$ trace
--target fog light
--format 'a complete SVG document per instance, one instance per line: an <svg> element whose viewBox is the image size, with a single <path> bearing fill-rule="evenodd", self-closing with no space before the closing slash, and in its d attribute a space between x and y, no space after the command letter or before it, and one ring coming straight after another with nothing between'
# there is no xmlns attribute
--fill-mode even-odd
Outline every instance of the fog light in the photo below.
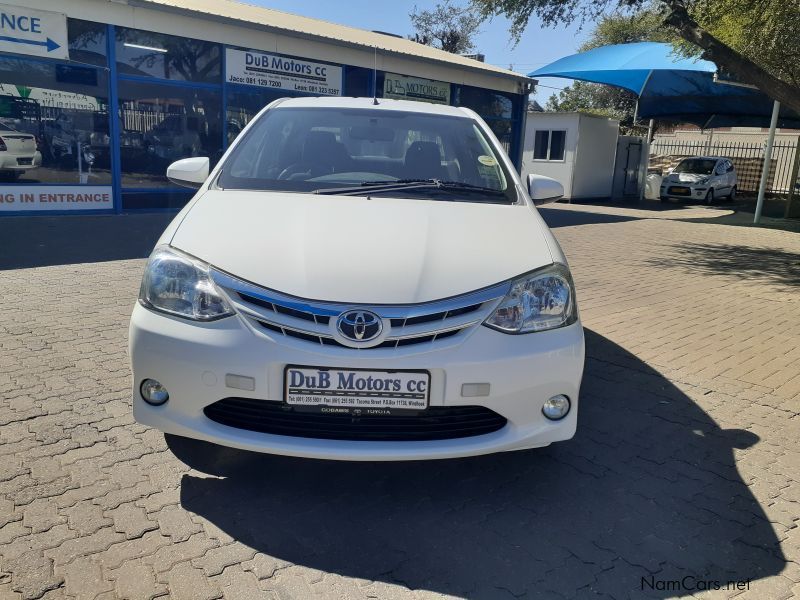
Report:
<svg viewBox="0 0 800 600"><path fill-rule="evenodd" d="M571 406L569 398L564 395L557 395L548 399L543 405L542 410L544 416L551 420L559 420L565 417L568 413Z"/></svg>
<svg viewBox="0 0 800 600"><path fill-rule="evenodd" d="M141 395L146 402L152 405L156 406L164 404L169 399L169 395L165 387L159 382L153 379L145 379L141 384L140 389Z"/></svg>

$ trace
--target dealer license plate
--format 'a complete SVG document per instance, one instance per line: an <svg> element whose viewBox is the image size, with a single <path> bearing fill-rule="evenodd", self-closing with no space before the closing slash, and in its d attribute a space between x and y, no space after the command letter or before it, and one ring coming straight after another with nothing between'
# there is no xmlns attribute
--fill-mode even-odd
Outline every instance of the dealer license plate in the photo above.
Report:
<svg viewBox="0 0 800 600"><path fill-rule="evenodd" d="M429 402L430 372L421 370L402 370L392 371L357 369L323 368L289 365L284 368L284 399L286 404L301 410L312 410L316 412L353 414L358 415L390 415L396 412L418 411L427 409Z"/></svg>

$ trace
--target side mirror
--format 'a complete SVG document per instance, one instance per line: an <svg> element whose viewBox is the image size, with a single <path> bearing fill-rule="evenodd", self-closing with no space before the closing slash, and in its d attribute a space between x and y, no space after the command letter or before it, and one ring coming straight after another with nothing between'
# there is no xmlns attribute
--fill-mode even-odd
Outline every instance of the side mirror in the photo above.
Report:
<svg viewBox="0 0 800 600"><path fill-rule="evenodd" d="M179 160L173 163L168 167L166 175L171 182L181 186L197 189L203 184L208 177L209 173L210 162L208 157L195 157Z"/></svg>
<svg viewBox="0 0 800 600"><path fill-rule="evenodd" d="M529 194L535 205L540 205L554 202L564 196L564 188L559 182L551 178L539 175L529 174L527 180Z"/></svg>

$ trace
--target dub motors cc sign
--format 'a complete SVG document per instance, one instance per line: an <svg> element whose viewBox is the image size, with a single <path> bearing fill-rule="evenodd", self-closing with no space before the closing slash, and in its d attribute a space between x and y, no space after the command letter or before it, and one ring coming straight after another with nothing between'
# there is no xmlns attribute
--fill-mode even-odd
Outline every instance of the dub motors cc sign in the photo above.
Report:
<svg viewBox="0 0 800 600"><path fill-rule="evenodd" d="M229 83L248 85L279 90L285 90L310 94L338 96L342 94L342 66L308 61L260 51L246 51L227 48L226 53L226 78Z"/></svg>
<svg viewBox="0 0 800 600"><path fill-rule="evenodd" d="M386 72L384 82L383 97L388 98L414 100L442 104L450 104L450 83L400 75Z"/></svg>

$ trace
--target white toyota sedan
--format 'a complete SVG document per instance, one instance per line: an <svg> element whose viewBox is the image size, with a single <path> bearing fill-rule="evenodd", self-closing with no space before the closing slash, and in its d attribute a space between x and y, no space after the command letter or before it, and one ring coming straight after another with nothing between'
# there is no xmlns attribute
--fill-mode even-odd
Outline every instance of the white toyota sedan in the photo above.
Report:
<svg viewBox="0 0 800 600"><path fill-rule="evenodd" d="M211 173L207 157L180 160L167 170L170 180L199 190L163 234L148 261L130 327L134 414L137 421L169 433L243 449L294 456L350 460L399 460L448 458L545 446L574 436L584 359L584 339L567 260L533 204L556 199L564 190L553 180L530 175L524 187L489 126L469 109L404 101L343 98L299 98L274 101L252 120Z"/></svg>

